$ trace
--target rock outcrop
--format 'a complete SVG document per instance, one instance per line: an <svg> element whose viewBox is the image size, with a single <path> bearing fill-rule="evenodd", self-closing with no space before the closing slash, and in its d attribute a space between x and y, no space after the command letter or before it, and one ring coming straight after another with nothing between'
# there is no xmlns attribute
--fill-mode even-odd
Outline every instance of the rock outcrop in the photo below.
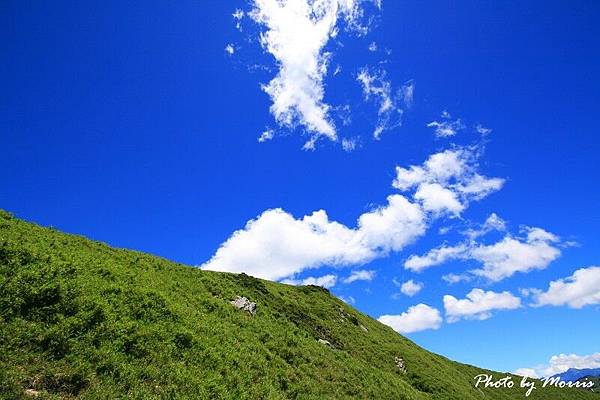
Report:
<svg viewBox="0 0 600 400"><path fill-rule="evenodd" d="M248 312L253 316L256 314L257 309L257 305L255 302L251 302L250 300L245 297L239 296L238 295L235 299L230 302L235 308L247 311Z"/></svg>
<svg viewBox="0 0 600 400"><path fill-rule="evenodd" d="M403 358L396 356L394 359L395 364L398 369L403 373L406 373L406 366L404 361Z"/></svg>

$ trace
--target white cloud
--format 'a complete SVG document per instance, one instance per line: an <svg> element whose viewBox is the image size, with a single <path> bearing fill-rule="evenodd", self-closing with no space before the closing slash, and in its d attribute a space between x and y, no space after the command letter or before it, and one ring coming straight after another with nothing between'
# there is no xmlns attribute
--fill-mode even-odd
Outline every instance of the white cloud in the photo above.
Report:
<svg viewBox="0 0 600 400"><path fill-rule="evenodd" d="M412 107L414 99L414 95L415 85L414 81L410 81L408 82L402 86L401 91L401 96L404 103L407 108L408 108Z"/></svg>
<svg viewBox="0 0 600 400"><path fill-rule="evenodd" d="M334 110L342 125L346 126L350 125L352 121L352 117L351 108L349 104L344 104L346 105L341 105L334 108ZM352 142L356 144L356 139L344 138L342 141L342 148L345 142Z"/></svg>
<svg viewBox="0 0 600 400"><path fill-rule="evenodd" d="M452 227L448 226L444 226L446 227L440 227L438 230L438 234L441 235L445 235L449 233L452 229Z"/></svg>
<svg viewBox="0 0 600 400"><path fill-rule="evenodd" d="M412 255L404 262L404 267L415 272L420 272L427 268L441 264L452 259L461 258L466 250L466 245L459 245L454 247L448 246L444 246L431 250L423 256Z"/></svg>
<svg viewBox="0 0 600 400"><path fill-rule="evenodd" d="M232 17L237 20L241 20L244 16L245 15L244 11L240 9L236 9L232 14Z"/></svg>
<svg viewBox="0 0 600 400"><path fill-rule="evenodd" d="M363 67L355 79L362 84L363 94L366 101L373 99L378 105L378 120L373 135L375 139L380 139L381 135L383 131L392 129L401 125L401 119L403 111L398 105L398 99L402 93L396 94L392 93L391 83L386 78L386 74L384 70L371 71L368 67Z"/></svg>
<svg viewBox="0 0 600 400"><path fill-rule="evenodd" d="M441 326L442 320L439 310L436 309L425 304L419 304L409 308L407 311L399 315L383 315L378 318L378 321L389 326L397 332L401 334L406 334L431 329L437 329Z"/></svg>
<svg viewBox="0 0 600 400"><path fill-rule="evenodd" d="M466 299L458 299L450 295L444 295L443 301L447 319L450 323L458 321L461 319L473 319L484 320L490 318L493 310L507 310L519 308L521 305L521 300L508 292L497 293L492 291L484 291L481 289L476 288L467 294Z"/></svg>
<svg viewBox="0 0 600 400"><path fill-rule="evenodd" d="M263 90L270 96L273 103L270 109L278 123L284 126L291 127L301 124L311 136L312 141L305 148L312 149L317 138L323 136L333 140L337 139L336 128L329 114L331 107L324 102L324 88L323 79L327 71L331 53L324 51L325 46L331 38L336 36L339 29L340 20L344 22L348 28L361 34L366 33L367 28L360 26L359 21L363 11L358 0L321 0L317 1L303 0L252 0L252 9L248 14L252 20L266 29L260 33L261 46L276 59L279 69L277 76L263 86Z"/></svg>
<svg viewBox="0 0 600 400"><path fill-rule="evenodd" d="M486 219L486 220L483 226L484 229L486 233L492 230L502 231L506 230L506 224L504 220L500 218L497 214L493 213Z"/></svg>
<svg viewBox="0 0 600 400"><path fill-rule="evenodd" d="M488 217L484 223L477 229L470 229L463 233L471 239L469 240L474 240L479 237L485 235L490 232L495 231L506 231L506 225L505 221L496 214L492 212Z"/></svg>
<svg viewBox="0 0 600 400"><path fill-rule="evenodd" d="M323 209L297 220L291 215L280 209L267 210L257 218L248 222L245 228L237 231L219 248L214 256L201 267L215 271L244 272L257 277L276 280L298 273L306 269L319 267L325 265L346 266L363 264L377 257L385 256L391 251L398 251L424 233L426 226L425 215L419 207L400 195L390 195L386 206L374 210L363 214L359 217L357 227L353 229L334 221L329 221L327 214Z"/></svg>
<svg viewBox="0 0 600 400"><path fill-rule="evenodd" d="M236 29L239 29L237 30L242 31L242 27L241 22L245 15L244 11L240 9L236 9L232 14L232 17L235 19L236 23Z"/></svg>
<svg viewBox="0 0 600 400"><path fill-rule="evenodd" d="M402 293L410 297L414 296L415 295L423 289L424 285L424 284L420 282L416 282L411 279L401 284L400 289Z"/></svg>
<svg viewBox="0 0 600 400"><path fill-rule="evenodd" d="M483 268L471 271L473 274L484 277L492 281L499 281L509 277L518 272L525 273L537 269L544 269L553 261L560 256L561 251L554 245L560 241L556 236L539 228L526 228L527 233L525 238L521 239L507 236L502 240L492 245L480 245L470 249L469 258L479 261L483 264Z"/></svg>
<svg viewBox="0 0 600 400"><path fill-rule="evenodd" d="M374 277L376 273L376 271L372 270L356 270L351 272L350 276L349 276L342 281L347 284L357 281L361 280L366 281L371 281Z"/></svg>
<svg viewBox="0 0 600 400"><path fill-rule="evenodd" d="M434 132L435 132L436 137L450 137L456 135L457 132L464 129L464 125L460 119L451 120L451 115L446 111L444 111L441 116L443 120L439 121L434 121L427 124L426 126L431 128L435 128Z"/></svg>
<svg viewBox="0 0 600 400"><path fill-rule="evenodd" d="M524 376L529 376L535 378L549 377L564 372L572 368L579 369L596 368L600 368L600 353L591 354L580 356L576 354L561 354L552 356L547 364L540 365L530 368L520 368L514 373Z"/></svg>
<svg viewBox="0 0 600 400"><path fill-rule="evenodd" d="M460 274L448 273L450 274L443 275L442 278L445 281L449 284L455 284L461 282L468 282L472 280L473 276L472 275L464 274Z"/></svg>
<svg viewBox="0 0 600 400"><path fill-rule="evenodd" d="M480 134L484 136L490 134L492 131L492 129L488 128L485 127L480 124L478 124L475 126L475 130Z"/></svg>
<svg viewBox="0 0 600 400"><path fill-rule="evenodd" d="M455 246L442 246L431 250L423 256L411 255L403 265L408 269L418 272L430 267L438 265L453 259L468 260L474 260L480 262L484 267L469 271L473 275L483 277L495 282L509 277L518 272L524 273L537 269L544 269L562 253L558 247L560 239L556 236L540 228L533 228L525 227L526 236L522 238L517 238L507 235L501 240L491 245L479 244L474 241L459 244ZM452 283L456 282L453 276L448 276L448 281Z"/></svg>
<svg viewBox="0 0 600 400"><path fill-rule="evenodd" d="M281 283L293 285L310 285L321 286L325 288L330 288L336 285L337 280L337 276L332 274L328 274L320 277L309 277L299 280L291 278L282 280Z"/></svg>
<svg viewBox="0 0 600 400"><path fill-rule="evenodd" d="M469 201L478 200L501 188L505 180L498 178L487 178L476 172L478 154L470 149L459 148L452 150L447 150L433 155L421 166L412 166L408 168L397 167L393 186L400 190L405 191L416 188L415 198L420 201L426 210L438 213L447 212L456 215L460 214L468 204Z"/></svg>
<svg viewBox="0 0 600 400"><path fill-rule="evenodd" d="M434 212L444 212L446 211L456 215L460 214L464 210L465 206L458 200L458 193L444 187L437 183L421 183L415 193L415 198L421 201L426 210Z"/></svg>
<svg viewBox="0 0 600 400"><path fill-rule="evenodd" d="M256 218L247 222L244 228L236 231L222 244L210 260L201 266L206 269L231 272L244 272L250 275L267 279L278 280L297 274L305 270L317 268L326 265L340 267L362 265L376 258L384 257L393 252L397 252L424 234L429 223L440 216L439 212L432 212L430 207L414 193L412 200L403 195L395 194L388 196L386 205L364 213L358 217L355 228L330 220L325 210L320 210L298 219L281 209L271 209L264 212ZM441 153L443 160L449 156L444 152L433 155L425 162L426 166L410 167L423 171L448 185L450 166L438 159ZM455 179L456 183L468 180L470 176L476 176L475 167L465 160L461 167L460 177ZM466 197L460 196L462 204L467 204ZM454 190L461 190L449 185ZM399 186L395 180L394 185Z"/></svg>
<svg viewBox="0 0 600 400"><path fill-rule="evenodd" d="M519 368L513 373L520 376L523 376L533 378L539 378L535 369L531 368Z"/></svg>
<svg viewBox="0 0 600 400"><path fill-rule="evenodd" d="M349 152L353 151L355 150L357 146L357 142L356 138L346 138L342 139L342 147L344 151Z"/></svg>
<svg viewBox="0 0 600 400"><path fill-rule="evenodd" d="M354 304L355 304L356 300L351 296L343 296L342 295L338 296L338 298L346 303L351 305Z"/></svg>
<svg viewBox="0 0 600 400"><path fill-rule="evenodd" d="M233 55L235 51L235 49L234 45L230 44L227 44L225 48L225 52L229 54L229 55Z"/></svg>
<svg viewBox="0 0 600 400"><path fill-rule="evenodd" d="M273 139L274 135L274 131L271 129L266 129L259 137L258 139L257 139L259 143L262 143L270 140Z"/></svg>
<svg viewBox="0 0 600 400"><path fill-rule="evenodd" d="M587 305L600 304L600 267L596 266L578 269L569 277L550 282L548 290L544 292L537 290L532 290L536 306L550 305L557 306L567 305L572 308L581 308Z"/></svg>

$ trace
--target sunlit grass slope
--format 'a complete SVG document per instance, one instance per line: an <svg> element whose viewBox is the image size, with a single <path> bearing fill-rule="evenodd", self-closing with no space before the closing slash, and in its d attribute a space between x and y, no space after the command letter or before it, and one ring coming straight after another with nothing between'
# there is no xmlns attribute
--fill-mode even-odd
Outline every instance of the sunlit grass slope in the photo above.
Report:
<svg viewBox="0 0 600 400"><path fill-rule="evenodd" d="M332 296L328 291L315 287L296 287L255 279L247 276L203 271L139 252L112 248L104 244L21 221L0 210L0 398L175 399L524 399L524 391L500 389L479 390L473 387L473 377L483 371L431 353ZM535 399L588 399L597 396L580 390L538 390L529 397ZM256 315L235 309L229 302L240 294L259 304ZM396 356L405 360L406 373L395 365ZM319 343L318 338L328 341L331 345Z"/></svg>

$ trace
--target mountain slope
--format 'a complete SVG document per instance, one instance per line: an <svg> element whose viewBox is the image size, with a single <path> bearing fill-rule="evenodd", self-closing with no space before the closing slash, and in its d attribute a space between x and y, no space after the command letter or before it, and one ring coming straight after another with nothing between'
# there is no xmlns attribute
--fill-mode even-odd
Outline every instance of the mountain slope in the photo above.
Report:
<svg viewBox="0 0 600 400"><path fill-rule="evenodd" d="M593 383L593 387L588 389L589 390L597 394L598 395L600 395L600 376L595 375L597 376L586 376L579 379L578 380L579 382L583 382L592 381Z"/></svg>
<svg viewBox="0 0 600 400"><path fill-rule="evenodd" d="M566 371L555 375L552 377L558 377L565 381L575 381L579 379L583 378L587 376L598 377L600 376L600 368L591 368L583 369L571 368Z"/></svg>
<svg viewBox="0 0 600 400"><path fill-rule="evenodd" d="M0 392L3 399L37 398L132 399L294 399L352 398L375 399L523 399L524 389L473 389L473 377L483 371L428 352L389 328L364 315L317 287L294 287L239 275L202 271L138 252L111 248L104 244L21 221L0 210ZM528 398L549 399L587 399L594 395L582 390L538 389ZM256 316L236 309L229 302L238 295L247 297L258 304ZM396 356L405 360L406 373L396 366ZM320 343L318 339L327 340L331 345Z"/></svg>

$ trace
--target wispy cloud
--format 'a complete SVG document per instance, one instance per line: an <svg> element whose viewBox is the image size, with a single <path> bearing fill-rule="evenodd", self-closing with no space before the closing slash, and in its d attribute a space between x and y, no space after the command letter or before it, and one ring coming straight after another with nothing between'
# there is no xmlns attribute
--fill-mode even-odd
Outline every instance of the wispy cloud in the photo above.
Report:
<svg viewBox="0 0 600 400"><path fill-rule="evenodd" d="M491 213L488 217L484 223L477 228L471 228L465 231L464 233L470 240L474 240L489 233L493 231L499 231L501 232L506 231L506 222L495 213Z"/></svg>
<svg viewBox="0 0 600 400"><path fill-rule="evenodd" d="M413 80L406 82L400 89L400 94L404 103L405 107L410 108L412 107L414 101L415 83Z"/></svg>
<svg viewBox="0 0 600 400"><path fill-rule="evenodd" d="M484 125L478 124L476 125L475 126L475 131L480 134L484 136L490 134L492 131L492 129L482 126Z"/></svg>
<svg viewBox="0 0 600 400"><path fill-rule="evenodd" d="M374 139L380 139L382 133L386 130L392 129L401 125L403 112L398 103L399 99L404 97L405 92L394 93L390 82L386 77L386 73L383 69L373 70L367 67L363 67L358 74L356 79L361 84L365 101L373 100L378 106L378 119L373 133ZM412 91L409 98L412 102Z"/></svg>
<svg viewBox="0 0 600 400"><path fill-rule="evenodd" d="M349 276L342 281L347 284L348 284L352 283L356 281L370 281L375 277L376 273L376 271L372 270L356 270L351 272L350 276Z"/></svg>
<svg viewBox="0 0 600 400"><path fill-rule="evenodd" d="M463 244L455 246L442 246L431 250L423 256L412 255L405 261L404 266L407 269L416 272L420 272L430 267L442 264L450 260L463 257L467 248L467 246Z"/></svg>
<svg viewBox="0 0 600 400"><path fill-rule="evenodd" d="M355 298L351 296L347 296L339 295L338 298L348 304L352 305L356 303L356 302Z"/></svg>
<svg viewBox="0 0 600 400"><path fill-rule="evenodd" d="M418 272L434 266L439 265L451 260L474 260L482 263L482 268L469 271L471 275L483 277L495 282L509 277L518 272L524 273L537 269L544 269L553 261L560 256L561 252L558 246L560 239L553 234L539 228L523 227L524 237L514 237L508 234L501 240L493 244L486 245L471 241L452 246L444 245L434 249L421 256L413 255L408 258L404 265L407 269ZM447 276L449 282L454 283L460 280L458 275Z"/></svg>
<svg viewBox="0 0 600 400"><path fill-rule="evenodd" d="M262 143L273 139L275 133L273 129L272 129L269 128L264 131L261 134L258 139L257 139L259 143Z"/></svg>
<svg viewBox="0 0 600 400"><path fill-rule="evenodd" d="M443 111L441 115L441 121L433 121L427 124L427 127L434 128L435 136L441 138L450 137L456 135L458 131L459 131L465 128L464 124L462 123L461 119L452 120L452 116L446 111Z"/></svg>
<svg viewBox="0 0 600 400"><path fill-rule="evenodd" d="M467 282L472 281L474 277L471 275L465 273L461 274L450 273L442 276L442 280L446 281L449 285L456 284L462 282Z"/></svg>
<svg viewBox="0 0 600 400"><path fill-rule="evenodd" d="M227 44L225 48L225 52L229 54L229 55L233 55L235 52L235 48L233 44Z"/></svg>
<svg viewBox="0 0 600 400"><path fill-rule="evenodd" d="M358 142L356 138L346 138L342 139L342 146L343 150L347 152L351 152L355 150L358 146Z"/></svg>
<svg viewBox="0 0 600 400"><path fill-rule="evenodd" d="M240 9L236 9L232 14L233 19L234 17L236 29L238 29L240 32L242 29L242 19L244 18L245 14L245 12L244 11Z"/></svg>

